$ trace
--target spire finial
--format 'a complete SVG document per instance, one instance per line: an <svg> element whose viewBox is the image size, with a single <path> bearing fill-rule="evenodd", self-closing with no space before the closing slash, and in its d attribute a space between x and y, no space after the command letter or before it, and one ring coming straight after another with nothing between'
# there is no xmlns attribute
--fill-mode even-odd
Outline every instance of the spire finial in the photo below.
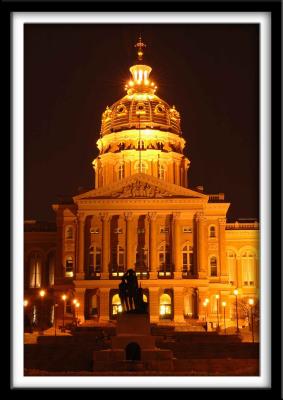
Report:
<svg viewBox="0 0 283 400"><path fill-rule="evenodd" d="M143 48L147 47L146 46L142 41L141 35L140 33L139 40L134 46L135 47L138 49L137 53L138 57L138 61L142 61L144 52L143 53Z"/></svg>

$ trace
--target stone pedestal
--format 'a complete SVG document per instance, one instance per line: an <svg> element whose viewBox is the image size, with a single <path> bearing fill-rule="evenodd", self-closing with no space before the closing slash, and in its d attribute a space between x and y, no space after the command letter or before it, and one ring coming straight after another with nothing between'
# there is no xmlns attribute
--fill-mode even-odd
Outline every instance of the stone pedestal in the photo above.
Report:
<svg viewBox="0 0 283 400"><path fill-rule="evenodd" d="M139 370L153 370L164 371L171 370L173 366L171 350L165 350L156 348L155 343L155 339L150 332L150 319L148 314L139 314L123 313L118 316L117 325L116 336L112 337L111 342L111 349L107 350L97 351L93 352L93 370L97 371L126 370L137 366Z"/></svg>

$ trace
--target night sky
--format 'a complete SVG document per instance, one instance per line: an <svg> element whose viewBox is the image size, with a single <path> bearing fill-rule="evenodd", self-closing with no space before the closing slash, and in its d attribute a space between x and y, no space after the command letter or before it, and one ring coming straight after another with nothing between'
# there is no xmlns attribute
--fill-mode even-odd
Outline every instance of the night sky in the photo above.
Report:
<svg viewBox="0 0 283 400"><path fill-rule="evenodd" d="M136 63L136 53L133 46L137 41L140 31L147 46L145 53L145 63L152 67L151 79L158 85L157 95L178 109L181 115L181 124L183 135L187 141L185 152L191 162L188 178L190 189L202 184L206 194L224 192L226 201L232 203L228 212L228 220L259 217L259 113L258 109L259 95L258 76L259 70L258 25L201 25L197 24L171 25L46 25L25 25L24 48L24 199L25 219L54 220L51 204L56 202L59 196L77 194L79 186L90 190L94 185L94 174L91 163L98 154L96 142L99 137L102 111L125 95L124 85L130 76L129 67Z"/></svg>

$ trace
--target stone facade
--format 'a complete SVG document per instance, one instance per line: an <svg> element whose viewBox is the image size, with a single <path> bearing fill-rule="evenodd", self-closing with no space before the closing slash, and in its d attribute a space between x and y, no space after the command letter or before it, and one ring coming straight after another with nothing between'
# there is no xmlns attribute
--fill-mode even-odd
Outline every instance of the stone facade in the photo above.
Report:
<svg viewBox="0 0 283 400"><path fill-rule="evenodd" d="M130 69L133 75L129 83L126 96L105 111L102 118L102 129L97 143L100 154L93 162L95 174L94 189L52 206L56 216L56 228L51 232L38 231L25 233L25 284L27 297L42 287L52 292L58 306L58 315L68 320L76 315L82 323L106 323L116 317L121 308L117 294L118 280L129 267L135 269L149 305L151 323L191 324L207 320L216 322L223 313L225 301L226 324L235 324L235 299L234 290L238 288L238 299L258 298L259 280L259 226L257 222L239 223L226 223L226 217L230 204L225 201L224 194L205 194L203 188L189 189L187 176L190 162L183 153L185 142L180 129L180 116L176 109L157 97L149 79L150 67L138 63ZM79 306L74 308L72 299L77 299ZM62 303L61 294L67 294L67 299ZM48 256L52 252L52 262Z"/></svg>

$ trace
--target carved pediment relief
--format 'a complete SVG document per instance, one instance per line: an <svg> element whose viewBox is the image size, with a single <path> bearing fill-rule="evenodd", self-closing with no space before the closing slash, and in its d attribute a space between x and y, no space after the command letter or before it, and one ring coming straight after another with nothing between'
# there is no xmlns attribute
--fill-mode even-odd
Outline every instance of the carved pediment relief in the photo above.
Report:
<svg viewBox="0 0 283 400"><path fill-rule="evenodd" d="M115 198L157 198L172 197L173 194L156 186L152 185L147 182L143 182L139 180L136 181L129 184L124 187L120 188L120 190L112 192L111 196Z"/></svg>

